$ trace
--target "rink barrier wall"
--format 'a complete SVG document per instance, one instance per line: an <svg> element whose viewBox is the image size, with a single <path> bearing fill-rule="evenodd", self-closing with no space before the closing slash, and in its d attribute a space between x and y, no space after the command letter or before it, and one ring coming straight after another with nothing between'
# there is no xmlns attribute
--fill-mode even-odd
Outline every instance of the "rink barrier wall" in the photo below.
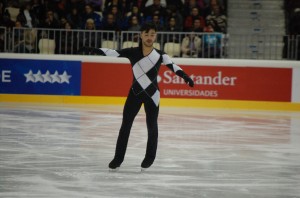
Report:
<svg viewBox="0 0 300 198"><path fill-rule="evenodd" d="M161 106L170 107L178 107L201 108L212 108L233 109L256 110L262 110L285 111L300 111L300 103L275 102L255 101L226 100L197 99L182 99L166 98L162 98L160 104ZM45 95L36 95L14 94L0 94L0 102L6 102L19 103L23 102L28 103L36 103L66 105L70 104L71 105L81 104L82 105L124 105L126 97L113 97L97 96L99 97L91 96L61 96L53 95L55 96Z"/></svg>
<svg viewBox="0 0 300 198"><path fill-rule="evenodd" d="M194 80L196 84L194 88L189 88L181 79L176 76L166 67L162 66L158 78L161 94L161 106L175 106L219 108L255 109L300 111L300 63L296 61L236 60L224 59L202 59L172 58L174 62L183 68ZM38 55L1 53L0 58L0 102L24 102L68 104L114 104L123 105L125 101L132 77L129 61L123 58L70 55Z"/></svg>

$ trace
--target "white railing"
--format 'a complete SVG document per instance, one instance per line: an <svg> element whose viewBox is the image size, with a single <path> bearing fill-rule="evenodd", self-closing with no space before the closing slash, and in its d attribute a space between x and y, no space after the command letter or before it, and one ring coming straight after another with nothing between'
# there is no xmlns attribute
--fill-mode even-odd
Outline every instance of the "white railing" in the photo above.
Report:
<svg viewBox="0 0 300 198"><path fill-rule="evenodd" d="M285 58L291 60L300 60L300 35L292 35L288 36L285 36L284 38L286 45L284 50L285 54Z"/></svg>
<svg viewBox="0 0 300 198"><path fill-rule="evenodd" d="M171 56L180 57L190 57L194 58L198 57L209 58L223 58L224 54L223 55L224 47L224 34L218 33L204 33L188 32L190 33L184 32L157 32L157 39L155 44L154 42L154 47L163 51L164 51ZM123 31L120 37L121 48L131 47L134 46L138 46L139 40L139 32ZM190 39L194 40L193 45L189 43Z"/></svg>
<svg viewBox="0 0 300 198"><path fill-rule="evenodd" d="M102 42L106 40L117 41L116 35L114 31L82 30L75 30L53 29L35 28L31 29L27 28L13 28L12 33L11 39L12 43L10 51L16 53L31 53L54 54L76 54L77 52L82 46L99 47L101 46Z"/></svg>
<svg viewBox="0 0 300 198"><path fill-rule="evenodd" d="M219 33L171 32L158 32L155 47L166 52L171 56L176 57L222 58L243 59L257 59L280 60L284 59L289 60L300 60L300 35L296 35L292 36L270 35L265 34L261 35L257 34L247 35L226 35ZM124 31L120 32L97 30L72 30L35 28L31 29L27 28L15 28L8 32L4 27L0 27L1 52L27 53L60 54L76 54L79 49L84 46L97 47L102 47L116 49L120 49L125 47L138 46L140 38L138 32ZM189 45L188 40L189 37L196 39L195 45Z"/></svg>

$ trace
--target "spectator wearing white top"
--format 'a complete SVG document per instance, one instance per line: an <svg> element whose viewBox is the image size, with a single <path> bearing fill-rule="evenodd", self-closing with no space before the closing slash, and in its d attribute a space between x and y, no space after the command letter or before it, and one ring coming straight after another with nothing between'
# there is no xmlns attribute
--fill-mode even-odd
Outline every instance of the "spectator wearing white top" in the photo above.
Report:
<svg viewBox="0 0 300 198"><path fill-rule="evenodd" d="M201 52L201 38L196 35L194 31L193 31L189 33L183 38L181 45L181 47L182 57L188 58L186 57L196 58L200 56Z"/></svg>
<svg viewBox="0 0 300 198"><path fill-rule="evenodd" d="M32 13L31 10L31 5L28 3L27 3L23 5L20 9L19 13L17 17L17 20L21 22L22 26L31 28L35 26L35 17Z"/></svg>

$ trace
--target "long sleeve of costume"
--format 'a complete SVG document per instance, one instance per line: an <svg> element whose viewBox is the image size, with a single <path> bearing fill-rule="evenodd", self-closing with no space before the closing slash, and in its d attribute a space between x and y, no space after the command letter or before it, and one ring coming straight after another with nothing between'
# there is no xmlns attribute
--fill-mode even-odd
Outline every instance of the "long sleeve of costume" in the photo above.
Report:
<svg viewBox="0 0 300 198"><path fill-rule="evenodd" d="M173 62L167 54L164 54L162 55L163 59L163 63L177 75L184 79L186 82L188 77L189 79L189 76L177 65Z"/></svg>
<svg viewBox="0 0 300 198"><path fill-rule="evenodd" d="M128 59L130 52L130 48L120 50L116 50L105 48L97 48L89 47L85 47L80 50L80 54L87 55L99 55L103 56L120 57L127 57Z"/></svg>
<svg viewBox="0 0 300 198"><path fill-rule="evenodd" d="M184 79L185 82L189 84L190 87L193 87L194 85L194 83L192 79L177 65L173 62L167 54L164 54L162 55L163 59L163 63L177 75Z"/></svg>
<svg viewBox="0 0 300 198"><path fill-rule="evenodd" d="M133 50L130 48L123 49L121 50L117 50L105 48L101 48L97 49L102 52L99 53L101 53L100 55L115 57L124 57L129 58L130 56L130 52Z"/></svg>

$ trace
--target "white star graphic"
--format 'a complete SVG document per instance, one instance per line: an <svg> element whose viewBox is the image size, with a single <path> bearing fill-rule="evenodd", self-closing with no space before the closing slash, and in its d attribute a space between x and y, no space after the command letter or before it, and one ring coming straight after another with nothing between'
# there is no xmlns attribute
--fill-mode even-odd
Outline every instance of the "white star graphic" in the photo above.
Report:
<svg viewBox="0 0 300 198"><path fill-rule="evenodd" d="M52 83L59 82L57 83L61 83L61 81L60 77L57 70L56 72L55 70L55 73L51 75L52 81Z"/></svg>
<svg viewBox="0 0 300 198"><path fill-rule="evenodd" d="M40 70L38 70L38 71L35 75L34 73L35 81L36 82L40 82L44 83L44 79L42 75Z"/></svg>
<svg viewBox="0 0 300 198"><path fill-rule="evenodd" d="M61 82L62 83L67 82L65 83L69 84L69 80L72 76L67 74L67 73L65 70L64 72L61 76L60 74Z"/></svg>
<svg viewBox="0 0 300 198"><path fill-rule="evenodd" d="M29 82L35 82L35 78L32 72L32 70L31 70L26 74L23 75L26 77L26 83Z"/></svg>
<svg viewBox="0 0 300 198"><path fill-rule="evenodd" d="M50 72L49 73L48 69L46 73L42 75L44 79L44 83L49 82L51 83L52 82L52 78Z"/></svg>

